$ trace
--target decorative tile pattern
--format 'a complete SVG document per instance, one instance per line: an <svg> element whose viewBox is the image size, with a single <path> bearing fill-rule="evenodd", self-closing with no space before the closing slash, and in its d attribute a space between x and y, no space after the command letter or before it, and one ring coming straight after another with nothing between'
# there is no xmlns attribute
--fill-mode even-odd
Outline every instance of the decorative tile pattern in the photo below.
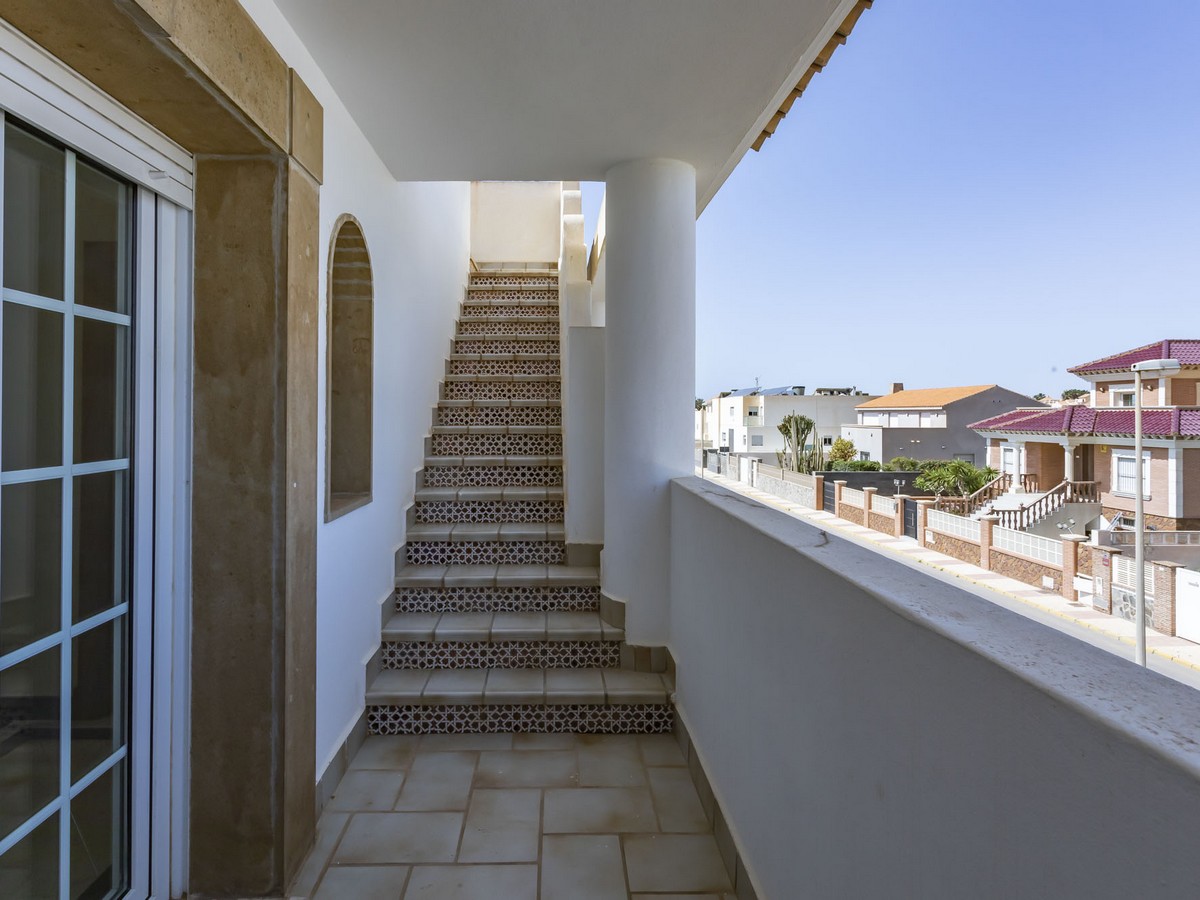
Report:
<svg viewBox="0 0 1200 900"><path fill-rule="evenodd" d="M560 541L414 541L407 544L407 560L410 565L508 564L565 564L565 544Z"/></svg>
<svg viewBox="0 0 1200 900"><path fill-rule="evenodd" d="M536 335L558 336L560 332L559 322L524 322L510 321L506 322L466 321L459 321L457 334L462 337L481 336Z"/></svg>
<svg viewBox="0 0 1200 900"><path fill-rule="evenodd" d="M470 286L510 286L514 285L557 286L558 282L558 274L528 274L524 273L516 274L494 274L472 273L470 277Z"/></svg>
<svg viewBox="0 0 1200 900"><path fill-rule="evenodd" d="M436 456L558 456L562 454L562 436L558 434L434 434L431 439L431 453Z"/></svg>
<svg viewBox="0 0 1200 900"><path fill-rule="evenodd" d="M496 315L512 318L538 318L551 317L557 320L558 314L558 306L521 306L517 305L500 307L487 304L464 303L462 309L462 319L483 318Z"/></svg>
<svg viewBox="0 0 1200 900"><path fill-rule="evenodd" d="M558 289L546 289L542 287L498 286L485 286L473 285L468 290L468 302L473 303L501 302L514 303L525 302L547 304L556 304L558 299Z"/></svg>
<svg viewBox="0 0 1200 900"><path fill-rule="evenodd" d="M397 612L506 612L529 611L577 611L590 612L599 610L599 588L595 586L568 586L555 586L480 588L465 587L443 588L403 588L396 591L395 608Z"/></svg>
<svg viewBox="0 0 1200 900"><path fill-rule="evenodd" d="M554 407L442 407L437 410L436 425L443 426L562 426L562 414L561 407Z"/></svg>
<svg viewBox="0 0 1200 900"><path fill-rule="evenodd" d="M445 399L455 400L508 399L538 399L559 400L561 396L561 385L559 381L507 382L500 381L486 382L445 382L444 387Z"/></svg>
<svg viewBox="0 0 1200 900"><path fill-rule="evenodd" d="M670 733L674 724L674 711L669 705L643 704L616 706L580 704L556 706L524 705L482 706L377 706L368 708L368 731L373 734L506 733Z"/></svg>
<svg viewBox="0 0 1200 900"><path fill-rule="evenodd" d="M416 504L415 510L416 522L423 523L557 523L564 521L564 505L562 501L522 501L500 502L466 501L423 501Z"/></svg>
<svg viewBox="0 0 1200 900"><path fill-rule="evenodd" d="M560 364L558 359L474 359L470 360L450 360L450 375L516 375L520 374L531 375L558 375L560 371Z"/></svg>
<svg viewBox="0 0 1200 900"><path fill-rule="evenodd" d="M424 469L424 485L428 487L456 487L469 486L490 487L505 486L528 487L542 486L551 487L561 486L563 482L563 471L561 466L435 466Z"/></svg>
<svg viewBox="0 0 1200 900"><path fill-rule="evenodd" d="M620 643L613 641L531 641L457 642L422 641L384 642L381 648L384 668L409 668L424 669L447 668L617 668L620 664Z"/></svg>
<svg viewBox="0 0 1200 900"><path fill-rule="evenodd" d="M555 339L538 340L534 339L517 339L494 341L471 339L455 339L452 352L461 354L478 353L506 354L535 353L558 354L560 350L559 340Z"/></svg>

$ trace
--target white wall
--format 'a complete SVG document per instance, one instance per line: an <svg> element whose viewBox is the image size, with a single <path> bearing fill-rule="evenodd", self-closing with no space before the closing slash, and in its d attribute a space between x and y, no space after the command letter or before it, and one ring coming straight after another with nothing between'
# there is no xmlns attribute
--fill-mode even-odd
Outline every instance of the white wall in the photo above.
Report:
<svg viewBox="0 0 1200 900"><path fill-rule="evenodd" d="M470 256L477 262L553 262L559 260L561 236L561 182L477 182L471 188L471 235Z"/></svg>
<svg viewBox="0 0 1200 900"><path fill-rule="evenodd" d="M882 435L882 429L877 427L867 427L855 425L847 425L842 427L840 436L855 443L856 458L859 458L857 454L865 451L870 454L869 459L876 461L882 461Z"/></svg>
<svg viewBox="0 0 1200 900"><path fill-rule="evenodd" d="M404 509L412 502L415 471L423 465L423 436L427 434L468 266L471 191L467 183L395 183L271 0L242 0L244 6L290 66L296 69L324 107L325 140L324 181L321 190L321 277L319 423L325 423L326 279L327 254L333 223L341 213L351 213L361 222L371 258L374 282L374 368L373 503L318 528L317 671L317 718L316 757L318 778L364 709L364 664L380 643L380 603L389 602L394 585L395 553L404 540ZM318 498L324 498L325 447L322 439L318 449ZM323 522L323 501L317 519Z"/></svg>
<svg viewBox="0 0 1200 900"><path fill-rule="evenodd" d="M1195 739L1200 693L978 598L946 582L699 479L686 477L671 484L671 649L678 666L677 705L761 897L888 898L1192 898L1200 881L1200 857L1193 846L1200 829L1200 748Z"/></svg>

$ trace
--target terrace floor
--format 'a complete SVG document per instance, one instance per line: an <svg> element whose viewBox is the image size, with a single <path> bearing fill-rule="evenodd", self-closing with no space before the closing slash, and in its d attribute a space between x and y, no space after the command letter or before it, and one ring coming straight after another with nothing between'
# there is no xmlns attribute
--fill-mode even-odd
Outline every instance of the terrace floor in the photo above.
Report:
<svg viewBox="0 0 1200 900"><path fill-rule="evenodd" d="M289 894L293 897L411 900L664 900L668 897L714 900L734 897L713 828L673 735L467 734L367 737L320 819L316 843ZM733 846L724 834L726 856Z"/></svg>

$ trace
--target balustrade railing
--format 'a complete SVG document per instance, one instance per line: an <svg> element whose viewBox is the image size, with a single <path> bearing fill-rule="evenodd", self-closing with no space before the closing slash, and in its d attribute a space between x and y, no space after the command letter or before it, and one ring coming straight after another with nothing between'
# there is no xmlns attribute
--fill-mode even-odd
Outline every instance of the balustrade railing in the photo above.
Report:
<svg viewBox="0 0 1200 900"><path fill-rule="evenodd" d="M1067 503L1076 502L1096 502L1098 498L1098 483L1093 481L1064 481L1032 502L1014 509L996 511L1000 526L1017 530L1026 529L1047 517Z"/></svg>

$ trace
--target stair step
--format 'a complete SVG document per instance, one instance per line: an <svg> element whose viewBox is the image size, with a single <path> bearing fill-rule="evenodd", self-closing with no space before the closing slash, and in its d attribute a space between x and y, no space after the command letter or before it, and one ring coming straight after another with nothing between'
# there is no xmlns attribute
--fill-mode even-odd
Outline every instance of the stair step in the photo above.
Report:
<svg viewBox="0 0 1200 900"><path fill-rule="evenodd" d="M509 323L559 322L558 306L496 306L488 304L464 304L461 312L460 323L468 321L475 322L482 321L494 324Z"/></svg>
<svg viewBox="0 0 1200 900"><path fill-rule="evenodd" d="M383 628L382 640L393 642L436 642L441 643L535 641L555 642L621 642L624 638L624 630L603 622L598 612L501 611L494 612L395 613Z"/></svg>
<svg viewBox="0 0 1200 900"><path fill-rule="evenodd" d="M444 425L433 426L432 435L562 435L561 425L517 425L503 424L501 425L474 425L470 426Z"/></svg>
<svg viewBox="0 0 1200 900"><path fill-rule="evenodd" d="M530 279L514 279L514 283L508 284L484 283L469 283L468 291L473 292L507 291L516 290L534 292L557 292L559 286L556 280L551 282L543 278L537 281L545 283L531 283Z"/></svg>
<svg viewBox="0 0 1200 900"><path fill-rule="evenodd" d="M438 408L470 409L475 408L501 409L512 408L550 408L561 409L561 400L557 398L552 399L544 398L496 398L492 399L442 399L438 401Z"/></svg>
<svg viewBox="0 0 1200 900"><path fill-rule="evenodd" d="M407 538L409 542L430 542L434 541L457 542L489 542L565 541L565 530L562 523L483 523L475 522L454 524L440 523L419 523L408 527Z"/></svg>
<svg viewBox="0 0 1200 900"><path fill-rule="evenodd" d="M431 455L425 457L425 469L440 467L538 467L546 466L561 467L563 462L562 455L533 456L519 455L443 455L445 456Z"/></svg>
<svg viewBox="0 0 1200 900"><path fill-rule="evenodd" d="M557 336L544 335L540 336L517 337L494 335L454 338L453 355L469 356L474 354L485 355L551 354L557 357L560 353L560 344Z"/></svg>
<svg viewBox="0 0 1200 900"><path fill-rule="evenodd" d="M599 571L597 567L556 564L548 565L477 565L405 566L396 576L396 588L442 588L461 587L484 588L496 587L511 588L568 586L579 587L595 587L599 585Z"/></svg>
<svg viewBox="0 0 1200 900"><path fill-rule="evenodd" d="M442 398L449 400L507 400L526 399L561 400L561 384L558 376L536 376L531 378L507 376L480 378L473 376L460 376L452 379L448 378L442 387Z"/></svg>
<svg viewBox="0 0 1200 900"><path fill-rule="evenodd" d="M553 705L666 705L673 689L665 675L610 668L549 669L496 668L473 669L384 669L375 676L367 690L366 702L370 706Z"/></svg>
<svg viewBox="0 0 1200 900"><path fill-rule="evenodd" d="M469 429L539 427L561 429L562 420L561 407L494 407L450 406L441 403L435 413L435 428L448 427L464 427Z"/></svg>
<svg viewBox="0 0 1200 900"><path fill-rule="evenodd" d="M447 374L451 376L477 375L481 378L488 376L511 376L515 379L528 376L550 376L559 377L561 363L557 357L544 356L539 359L494 358L490 359L450 359L446 365Z"/></svg>
<svg viewBox="0 0 1200 900"><path fill-rule="evenodd" d="M480 522L491 523L564 523L565 503L559 500L500 501L418 500L414 509L415 520L419 523L445 523L450 524Z"/></svg>
<svg viewBox="0 0 1200 900"><path fill-rule="evenodd" d="M488 319L459 320L455 336L456 339L489 337L494 338L515 338L525 340L534 340L545 337L556 338L560 337L560 326L558 320L547 317L542 321L534 322L527 318L511 319L501 316Z"/></svg>
<svg viewBox="0 0 1200 900"><path fill-rule="evenodd" d="M517 539L511 537L495 539L462 539L452 540L446 537L426 539L409 539L406 545L406 562L410 565L530 564L535 565L560 565L566 563L566 549L562 539L530 540ZM413 528L466 528L462 525L446 526L418 525ZM537 525L518 525L513 527L536 529Z"/></svg>
<svg viewBox="0 0 1200 900"><path fill-rule="evenodd" d="M449 358L452 361L559 361L559 352L481 352L452 352Z"/></svg>
<svg viewBox="0 0 1200 900"><path fill-rule="evenodd" d="M496 464L486 465L449 465L428 467L421 473L422 487L496 487L519 486L555 487L563 485L563 470L561 464L529 465L506 465L502 461Z"/></svg>
<svg viewBox="0 0 1200 900"><path fill-rule="evenodd" d="M415 496L416 502L563 502L564 492L560 486L556 488L531 486L501 486L499 487L456 487L442 488L425 487L417 490Z"/></svg>
<svg viewBox="0 0 1200 900"><path fill-rule="evenodd" d="M562 434L543 433L435 434L431 437L429 447L431 457L451 457L459 455L485 457L493 456L500 457L525 456L542 458L561 457L563 446Z"/></svg>
<svg viewBox="0 0 1200 900"><path fill-rule="evenodd" d="M530 288L541 285L557 288L559 281L557 273L516 271L504 272L471 273L468 282L469 288L504 287L511 287L515 286Z"/></svg>
<svg viewBox="0 0 1200 900"><path fill-rule="evenodd" d="M559 303L557 288L519 288L498 287L494 288L471 288L462 306L488 306L497 308L525 307L558 307Z"/></svg>

